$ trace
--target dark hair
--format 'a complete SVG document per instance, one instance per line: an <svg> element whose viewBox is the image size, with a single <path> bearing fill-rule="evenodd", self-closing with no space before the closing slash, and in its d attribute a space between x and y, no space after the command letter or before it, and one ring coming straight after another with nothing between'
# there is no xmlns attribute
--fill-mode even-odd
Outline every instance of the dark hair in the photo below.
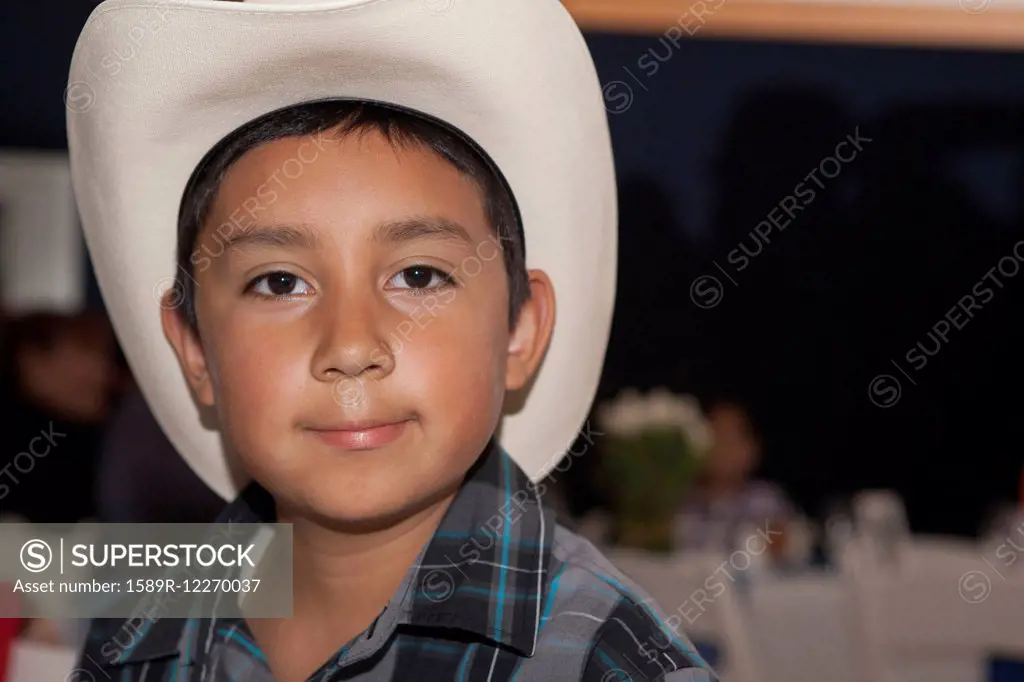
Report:
<svg viewBox="0 0 1024 682"><path fill-rule="evenodd" d="M193 173L186 187L179 211L177 252L178 268L175 287L185 319L194 329L197 325L192 258L201 229L207 218L227 171L247 151L280 138L313 135L334 129L339 139L351 134L376 132L384 136L395 150L415 146L432 151L476 183L481 192L486 215L498 238L509 282L509 325L514 326L522 305L529 297L529 284L525 261L525 246L520 216L513 196L504 179L486 155L469 139L441 122L391 105L359 101L333 100L295 105L266 114L244 125L227 136L208 152Z"/></svg>
<svg viewBox="0 0 1024 682"><path fill-rule="evenodd" d="M0 337L0 383L7 384L18 380L21 353L28 349L48 351L56 347L60 342L72 339L88 344L100 344L114 340L113 331L104 315L94 311L86 311L70 314L46 311L36 311L22 314L5 319Z"/></svg>

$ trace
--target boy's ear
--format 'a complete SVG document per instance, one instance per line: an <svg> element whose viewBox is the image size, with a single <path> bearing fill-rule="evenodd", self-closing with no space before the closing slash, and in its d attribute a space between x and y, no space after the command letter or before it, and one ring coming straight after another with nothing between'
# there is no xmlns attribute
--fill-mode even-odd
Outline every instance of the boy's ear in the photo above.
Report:
<svg viewBox="0 0 1024 682"><path fill-rule="evenodd" d="M506 378L506 389L510 391L518 390L527 384L537 369L547 349L553 331L555 318L555 297L553 284L545 272L531 269L528 273L530 288L530 296L521 307L517 321L510 338Z"/></svg>
<svg viewBox="0 0 1024 682"><path fill-rule="evenodd" d="M203 405L210 406L214 405L214 394L211 378L198 334L186 321L180 305L174 305L173 289L167 293L161 303L161 320L165 336L173 348L188 382L198 401Z"/></svg>

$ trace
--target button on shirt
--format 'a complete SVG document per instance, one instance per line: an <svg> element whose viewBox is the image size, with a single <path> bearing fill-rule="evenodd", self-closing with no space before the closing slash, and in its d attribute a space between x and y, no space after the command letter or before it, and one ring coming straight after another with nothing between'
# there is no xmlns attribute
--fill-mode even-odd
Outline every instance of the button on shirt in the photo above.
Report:
<svg viewBox="0 0 1024 682"><path fill-rule="evenodd" d="M614 568L589 542L556 523L553 512L543 504L543 484L533 484L501 448L492 444L471 470L436 531L379 617L362 633L343 645L308 678L312 682L377 682L517 680L523 682L708 682L716 678L684 634L674 631L663 611L636 585ZM98 678L127 682L273 682L266 660L243 618L208 618L148 620L132 638L125 635L124 620L94 620L79 667ZM263 523L275 521L268 493L253 482L224 512L217 522Z"/></svg>

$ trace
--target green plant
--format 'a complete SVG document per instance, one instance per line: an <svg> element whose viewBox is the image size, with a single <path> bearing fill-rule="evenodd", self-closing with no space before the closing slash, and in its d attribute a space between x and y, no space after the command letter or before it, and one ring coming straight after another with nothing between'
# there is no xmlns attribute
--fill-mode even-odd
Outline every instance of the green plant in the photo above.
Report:
<svg viewBox="0 0 1024 682"><path fill-rule="evenodd" d="M710 430L695 399L689 396L677 396L660 389L643 396L634 391L627 391L599 410L598 418L606 434L601 445L601 469L612 498L617 542L666 552L671 546L672 522L677 508L700 470L710 444Z"/></svg>

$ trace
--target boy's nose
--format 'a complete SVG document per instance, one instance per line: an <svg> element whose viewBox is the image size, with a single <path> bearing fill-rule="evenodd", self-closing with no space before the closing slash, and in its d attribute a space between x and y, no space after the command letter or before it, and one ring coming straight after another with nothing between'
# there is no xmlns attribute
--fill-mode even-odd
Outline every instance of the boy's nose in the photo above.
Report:
<svg viewBox="0 0 1024 682"><path fill-rule="evenodd" d="M372 378L378 381L392 372L394 368L395 358L386 341L386 336L380 332L381 323L378 316L372 309L373 305L365 302L361 304L353 301L349 304L333 306L333 310L326 312L323 317L321 339L313 359L312 373L321 381L330 382L343 377Z"/></svg>

